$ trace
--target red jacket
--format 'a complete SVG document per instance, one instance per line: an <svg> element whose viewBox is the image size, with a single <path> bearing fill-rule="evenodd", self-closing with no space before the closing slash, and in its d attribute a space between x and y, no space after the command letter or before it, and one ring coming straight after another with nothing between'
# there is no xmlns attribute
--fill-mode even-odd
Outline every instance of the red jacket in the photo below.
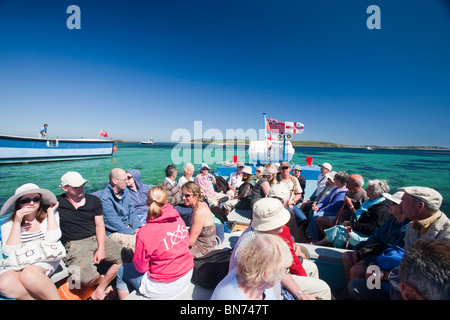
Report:
<svg viewBox="0 0 450 320"><path fill-rule="evenodd" d="M169 202L161 208L161 216L153 220L147 219L147 224L142 227L138 232L136 238L136 247L133 262L137 271L141 273L147 272L152 280L167 283L172 282L180 278L193 268L193 256L189 249L189 232L179 214Z"/></svg>
<svg viewBox="0 0 450 320"><path fill-rule="evenodd" d="M284 226L282 231L279 235L288 245L292 255L294 259L292 266L290 268L290 273L295 275L302 276L307 276L306 272L303 267L301 262L298 257L295 253L294 247L294 243L291 236L289 227L285 225Z"/></svg>

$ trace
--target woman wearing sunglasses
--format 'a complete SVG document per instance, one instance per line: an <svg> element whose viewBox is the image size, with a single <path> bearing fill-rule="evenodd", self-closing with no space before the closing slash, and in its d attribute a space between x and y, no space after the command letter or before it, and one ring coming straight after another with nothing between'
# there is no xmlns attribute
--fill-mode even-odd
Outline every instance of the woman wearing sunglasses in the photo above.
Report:
<svg viewBox="0 0 450 320"><path fill-rule="evenodd" d="M216 240L216 233L214 217L209 207L203 200L200 187L196 182L188 182L182 186L182 198L185 204L193 209L189 238L189 243L190 249L195 258L198 258L203 256L215 249L217 243Z"/></svg>
<svg viewBox="0 0 450 320"><path fill-rule="evenodd" d="M58 204L56 197L52 192L39 188L36 184L28 183L16 189L15 194L6 201L0 212L0 216L12 211L12 216L1 225L2 246L3 254L7 257L12 255L19 249L28 242L40 240L51 242L58 242L61 236L61 231L59 225L59 217L56 211ZM38 261L20 270L14 270L9 266L3 265L0 269L0 296L21 300L39 299L46 300L56 300L60 299L57 289L49 277L54 273L58 266L60 261Z"/></svg>

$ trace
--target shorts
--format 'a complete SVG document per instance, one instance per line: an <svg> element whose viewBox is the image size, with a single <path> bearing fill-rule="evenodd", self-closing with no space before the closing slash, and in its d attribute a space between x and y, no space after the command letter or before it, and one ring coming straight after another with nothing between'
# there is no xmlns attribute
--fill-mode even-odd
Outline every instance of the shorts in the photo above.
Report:
<svg viewBox="0 0 450 320"><path fill-rule="evenodd" d="M85 285L92 281L98 275L97 267L93 262L95 253L98 249L97 236L92 236L84 239L71 241L67 242L65 246L67 252L67 256L64 260L71 273L75 272L75 273L79 274L81 284ZM118 243L107 237L105 237L105 257L104 261L116 264L121 264L125 261L131 261L132 258L130 252L124 248Z"/></svg>

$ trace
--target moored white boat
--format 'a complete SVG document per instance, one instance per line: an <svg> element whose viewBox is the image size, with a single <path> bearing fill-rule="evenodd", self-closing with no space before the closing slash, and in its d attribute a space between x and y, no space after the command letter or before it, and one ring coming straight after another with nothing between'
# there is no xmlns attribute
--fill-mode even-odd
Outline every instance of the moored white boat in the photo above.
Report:
<svg viewBox="0 0 450 320"><path fill-rule="evenodd" d="M153 145L157 142L153 139L149 139L145 141L141 141L140 144L149 145Z"/></svg>
<svg viewBox="0 0 450 320"><path fill-rule="evenodd" d="M6 135L0 135L0 164L49 161L74 160L107 157L112 156L114 149L114 143L112 140L92 139L49 139L26 137Z"/></svg>

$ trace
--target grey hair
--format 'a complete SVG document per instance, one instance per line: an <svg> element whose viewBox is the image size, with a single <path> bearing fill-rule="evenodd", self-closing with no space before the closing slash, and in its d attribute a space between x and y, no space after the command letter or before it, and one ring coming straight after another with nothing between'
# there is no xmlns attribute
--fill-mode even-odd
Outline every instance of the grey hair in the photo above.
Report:
<svg viewBox="0 0 450 320"><path fill-rule="evenodd" d="M407 250L404 254L399 267L399 281L413 286L423 298L427 300L448 300L450 297L450 242L439 240L421 240Z"/></svg>
<svg viewBox="0 0 450 320"><path fill-rule="evenodd" d="M188 168L190 168L194 170L194 165L191 163L186 163L183 167L183 171L186 172Z"/></svg>
<svg viewBox="0 0 450 320"><path fill-rule="evenodd" d="M335 174L334 179L338 179L343 185L345 185L349 177L350 176L346 173L348 172L342 171L340 171Z"/></svg>
<svg viewBox="0 0 450 320"><path fill-rule="evenodd" d="M427 202L422 199L419 198L412 195L410 195L413 200L415 203L419 203L423 202L425 206L426 209L430 212L435 213L439 211L440 207L440 205L432 203Z"/></svg>
<svg viewBox="0 0 450 320"><path fill-rule="evenodd" d="M389 193L390 189L390 188L388 185L387 180L375 179L373 180L369 180L368 182L368 186L373 185L374 185L374 193L379 197L381 197L383 193Z"/></svg>

